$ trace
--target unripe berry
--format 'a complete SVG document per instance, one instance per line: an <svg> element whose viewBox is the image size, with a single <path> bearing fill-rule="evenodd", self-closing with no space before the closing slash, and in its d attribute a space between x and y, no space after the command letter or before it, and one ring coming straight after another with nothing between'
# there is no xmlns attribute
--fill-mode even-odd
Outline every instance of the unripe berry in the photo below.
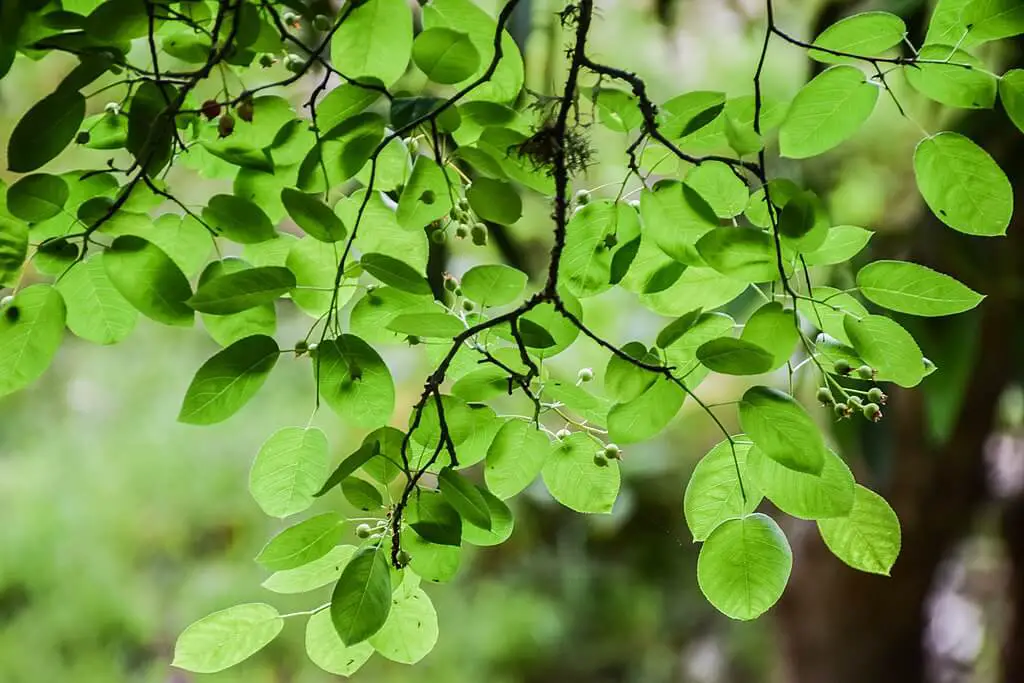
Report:
<svg viewBox="0 0 1024 683"><path fill-rule="evenodd" d="M608 461L603 452L598 451L594 456L594 464L600 467L608 466Z"/></svg>
<svg viewBox="0 0 1024 683"><path fill-rule="evenodd" d="M589 191L585 190L579 190L575 195L575 203L580 206L586 205L590 202L591 196Z"/></svg>
<svg viewBox="0 0 1024 683"><path fill-rule="evenodd" d="M356 531L356 535L360 538L366 539L370 536L372 531L370 526L366 523L362 523L357 526Z"/></svg>
<svg viewBox="0 0 1024 683"><path fill-rule="evenodd" d="M861 379L868 380L872 379L874 376L874 369L867 365L863 365L858 367L856 371L857 374Z"/></svg>
<svg viewBox="0 0 1024 683"><path fill-rule="evenodd" d="M289 54L285 59L285 67L290 71L294 73L298 73L302 71L305 63L301 57L295 54Z"/></svg>
<svg viewBox="0 0 1024 683"><path fill-rule="evenodd" d="M835 403L834 398L830 390L826 387L820 387L817 392L816 397L818 401L824 405L831 405Z"/></svg>
<svg viewBox="0 0 1024 683"><path fill-rule="evenodd" d="M451 292L455 292L459 287L459 283L457 279L453 276L449 274L446 274L443 281L444 287L447 291Z"/></svg>
<svg viewBox="0 0 1024 683"><path fill-rule="evenodd" d="M299 15L290 11L286 11L282 16L283 21L287 24L294 27L299 23L300 19Z"/></svg>
<svg viewBox="0 0 1024 683"><path fill-rule="evenodd" d="M846 404L840 403L836 403L833 407L836 417L842 419L848 417L849 413L849 409Z"/></svg>
<svg viewBox="0 0 1024 683"><path fill-rule="evenodd" d="M220 138L224 138L230 136L234 130L235 124L234 118L229 113L225 113L218 119L218 133Z"/></svg>
<svg viewBox="0 0 1024 683"><path fill-rule="evenodd" d="M617 445L613 443L608 443L605 447L603 452L606 458L613 459L619 459L621 455L621 449Z"/></svg>
<svg viewBox="0 0 1024 683"><path fill-rule="evenodd" d="M202 103L200 108L201 112L208 120L212 120L221 115L221 107L220 103L212 99L208 99Z"/></svg>
<svg viewBox="0 0 1024 683"><path fill-rule="evenodd" d="M408 552L404 550L400 550L397 555L397 559L399 566L403 567L407 566L411 561L411 556Z"/></svg>
<svg viewBox="0 0 1024 683"><path fill-rule="evenodd" d="M436 230L431 233L431 241L436 244L444 244L446 241L446 234L444 230Z"/></svg>
<svg viewBox="0 0 1024 683"><path fill-rule="evenodd" d="M272 54L268 53L263 53L259 56L258 61L261 67L265 69L273 66L277 61L277 60Z"/></svg>
<svg viewBox="0 0 1024 683"><path fill-rule="evenodd" d="M464 311L468 312L472 312L475 308L475 303L467 299L462 301L462 307Z"/></svg>
<svg viewBox="0 0 1024 683"><path fill-rule="evenodd" d="M473 243L477 246L483 246L487 244L488 238L488 234L486 229L483 224L477 223L472 227L471 232Z"/></svg>
<svg viewBox="0 0 1024 683"><path fill-rule="evenodd" d="M331 20L326 16L321 14L314 17L312 24L317 31L328 31L332 26Z"/></svg>
<svg viewBox="0 0 1024 683"><path fill-rule="evenodd" d="M246 98L237 105L236 111L240 119L246 122L251 122L253 119L254 109L252 100L250 98Z"/></svg>
<svg viewBox="0 0 1024 683"><path fill-rule="evenodd" d="M465 197L458 199L457 207L465 212L470 210L470 206L469 202Z"/></svg>
<svg viewBox="0 0 1024 683"><path fill-rule="evenodd" d="M464 223L460 222L457 226L455 232L456 238L463 239L469 236L470 232L468 226Z"/></svg>
<svg viewBox="0 0 1024 683"><path fill-rule="evenodd" d="M581 368L578 373L578 380L582 382L589 382L593 380L594 376L592 369L588 368Z"/></svg>
<svg viewBox="0 0 1024 683"><path fill-rule="evenodd" d="M867 419L877 422L882 419L882 412L879 406L874 403L868 403L863 407L862 412L863 416Z"/></svg>
<svg viewBox="0 0 1024 683"><path fill-rule="evenodd" d="M629 206L639 211L641 204L640 200L634 199L632 199L627 202Z"/></svg>
<svg viewBox="0 0 1024 683"><path fill-rule="evenodd" d="M558 431L555 436L560 440L567 438L571 435L571 431L567 429L563 428Z"/></svg>
<svg viewBox="0 0 1024 683"><path fill-rule="evenodd" d="M851 366L847 360L841 359L835 361L833 368L836 373L842 375L846 375L852 370Z"/></svg>
<svg viewBox="0 0 1024 683"><path fill-rule="evenodd" d="M862 400L857 396L850 396L847 402L847 406L851 411L859 409L863 406Z"/></svg>
<svg viewBox="0 0 1024 683"><path fill-rule="evenodd" d="M885 404L887 399L886 395L878 386L868 390L867 397L870 402L878 404Z"/></svg>
<svg viewBox="0 0 1024 683"><path fill-rule="evenodd" d="M309 344L304 340L298 340L294 346L294 350L297 355L301 355L309 350Z"/></svg>

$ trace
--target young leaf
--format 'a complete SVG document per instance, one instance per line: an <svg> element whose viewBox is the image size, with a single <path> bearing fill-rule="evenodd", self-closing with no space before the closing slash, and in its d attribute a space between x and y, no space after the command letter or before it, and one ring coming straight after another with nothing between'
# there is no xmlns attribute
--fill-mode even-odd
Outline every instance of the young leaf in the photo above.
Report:
<svg viewBox="0 0 1024 683"><path fill-rule="evenodd" d="M584 432L576 432L552 445L542 471L543 480L549 492L561 504L575 511L585 513L610 513L618 495L620 484L619 464L611 459L602 465L596 464L594 456L598 448L595 441Z"/></svg>
<svg viewBox="0 0 1024 683"><path fill-rule="evenodd" d="M286 427L277 431L262 445L253 463L249 477L249 491L266 515L282 518L303 511L309 507L327 474L328 446L327 438L319 428Z"/></svg>
<svg viewBox="0 0 1024 683"><path fill-rule="evenodd" d="M367 253L362 256L360 263L365 271L382 282L393 287L412 294L427 296L431 294L431 289L425 278L404 262L390 256L378 253Z"/></svg>
<svg viewBox="0 0 1024 683"><path fill-rule="evenodd" d="M192 295L191 287L185 276L177 266L161 249L142 238L130 235L124 235L116 238L111 246L103 253L103 264L110 280L119 293L140 312L152 319L167 325L192 326L195 314L186 302Z"/></svg>
<svg viewBox="0 0 1024 683"><path fill-rule="evenodd" d="M442 27L436 27L423 30L412 43L412 60L431 81L442 84L455 84L471 76L479 68L480 56L468 34Z"/></svg>
<svg viewBox="0 0 1024 683"><path fill-rule="evenodd" d="M405 664L415 664L428 654L433 649L438 637L437 615L433 605L426 593L420 588L409 595L394 601L387 621L381 629L369 638L369 642L377 652L389 660Z"/></svg>
<svg viewBox="0 0 1024 683"><path fill-rule="evenodd" d="M849 468L839 456L827 449L821 472L816 475L798 471L784 466L766 455L761 449L753 447L747 457L747 472L766 497L782 511L802 519L816 519L845 516L851 510L854 497L854 478Z"/></svg>
<svg viewBox="0 0 1024 683"><path fill-rule="evenodd" d="M98 344L115 344L125 339L134 329L138 316L136 309L114 288L107 274L101 255L95 255L72 268L54 285L63 297L67 308L67 326L76 336Z"/></svg>
<svg viewBox="0 0 1024 683"><path fill-rule="evenodd" d="M615 404L608 413L608 429L610 438L619 444L634 443L648 440L656 435L669 424L681 407L686 395L680 387L662 376L646 391L638 397L628 402Z"/></svg>
<svg viewBox="0 0 1024 683"><path fill-rule="evenodd" d="M217 353L203 364L197 372L186 393L178 418L180 422L197 425L213 424L228 419L249 401L262 386L278 359L280 351L273 338L261 335L254 335L240 340Z"/></svg>
<svg viewBox="0 0 1024 683"><path fill-rule="evenodd" d="M985 297L953 278L921 265L909 262L884 260L870 263L857 273L857 285L865 298L882 307L902 313L924 316L941 316L957 314L975 308Z"/></svg>
<svg viewBox="0 0 1024 683"><path fill-rule="evenodd" d="M296 286L295 276L287 268L276 266L266 266L240 270L215 277L200 285L195 293L187 302L193 309L205 313L217 315L227 315L244 311L265 304L271 303Z"/></svg>
<svg viewBox="0 0 1024 683"><path fill-rule="evenodd" d="M905 78L915 90L929 98L946 106L971 109L986 109L994 107L997 91L997 78L986 70L984 63L968 53L950 46L926 45L919 51L919 58L928 62L904 67Z"/></svg>
<svg viewBox="0 0 1024 683"><path fill-rule="evenodd" d="M333 211L316 196L302 192L296 189L286 187L281 192L281 200L289 215L302 230L316 239L325 242L337 242L343 240L346 235L346 229L340 218Z"/></svg>
<svg viewBox="0 0 1024 683"><path fill-rule="evenodd" d="M357 79L371 77L381 81L386 87L394 84L404 73L409 61L413 44L413 23L410 7L401 0L368 0L350 12L333 37L331 43L331 61L336 68L350 78Z"/></svg>
<svg viewBox="0 0 1024 683"><path fill-rule="evenodd" d="M510 498L525 489L540 473L551 449L548 437L527 421L513 419L506 422L496 434L487 452L484 476L487 487L494 495L503 500Z"/></svg>
<svg viewBox="0 0 1024 683"><path fill-rule="evenodd" d="M13 300L0 309L0 396L5 396L21 389L38 379L50 365L62 341L65 321L65 305L59 291L48 285L40 284L27 287L14 296Z"/></svg>
<svg viewBox="0 0 1024 683"><path fill-rule="evenodd" d="M286 529L275 536L268 542L256 557L257 562L275 571L292 569L321 558L337 545L341 537L343 520L337 512L328 512L309 518Z"/></svg>
<svg viewBox="0 0 1024 683"><path fill-rule="evenodd" d="M698 360L706 367L718 373L734 375L752 375L761 374L770 370L774 363L774 357L770 352L749 341L727 337L721 337L704 343L697 350L696 355Z"/></svg>
<svg viewBox="0 0 1024 683"><path fill-rule="evenodd" d="M390 569L386 550L380 546L369 546L359 550L346 566L332 593L330 612L332 623L342 642L349 647L364 641L381 629L387 620L392 604L392 591Z"/></svg>
<svg viewBox="0 0 1024 683"><path fill-rule="evenodd" d="M1013 189L1007 177L988 153L964 136L949 132L943 132L921 141L914 154L914 167L918 188L932 212L945 224L963 233L982 236L997 236L1005 234L1013 211Z"/></svg>
<svg viewBox="0 0 1024 683"><path fill-rule="evenodd" d="M224 237L241 244L248 244L262 242L274 238L277 234L271 221L262 209L255 203L239 196L220 194L212 197L202 212L204 221L222 233Z"/></svg>
<svg viewBox="0 0 1024 683"><path fill-rule="evenodd" d="M784 157L800 159L819 155L837 146L854 135L868 119L874 110L880 91L879 87L866 81L863 72L854 66L841 65L827 69L803 87L794 99L779 133L780 152Z"/></svg>
<svg viewBox="0 0 1024 683"><path fill-rule="evenodd" d="M712 448L697 464L686 487L683 502L684 516L695 542L704 541L714 529L727 519L744 516L753 512L762 500L762 494L747 473L747 455L751 448L750 443L724 441Z"/></svg>
<svg viewBox="0 0 1024 683"><path fill-rule="evenodd" d="M915 340L902 326L885 316L871 315L856 319L848 315L844 320L844 327L853 347L864 361L877 371L878 379L885 381L892 381L903 387L912 387L917 385L925 375L925 368L923 356Z"/></svg>
<svg viewBox="0 0 1024 683"><path fill-rule="evenodd" d="M304 565L291 569L275 572L262 583L263 587L274 592L282 594L293 594L311 591L337 581L340 577L344 568L357 550L356 546L348 545L340 545L333 548L325 555Z"/></svg>
<svg viewBox="0 0 1024 683"><path fill-rule="evenodd" d="M46 174L35 174L19 178L7 191L7 210L12 216L31 223L45 220L59 214L68 200L69 194L68 185L62 177Z"/></svg>
<svg viewBox="0 0 1024 683"><path fill-rule="evenodd" d="M305 648L308 656L315 665L329 673L341 676L350 676L356 673L374 653L374 648L370 643L365 641L349 646L342 641L332 621L331 613L326 609L312 615L307 624L305 636Z"/></svg>
<svg viewBox="0 0 1024 683"><path fill-rule="evenodd" d="M353 335L344 335L332 340L326 340L319 346L314 364L319 392L329 406L349 423L362 428L373 428L381 426L389 420L394 408L395 398L394 384L388 367L374 349L361 339Z"/></svg>
<svg viewBox="0 0 1024 683"><path fill-rule="evenodd" d="M14 127L7 144L8 170L17 173L26 173L36 170L58 156L74 138L84 119L86 107L85 99L77 90L60 88L57 91L43 98L30 108Z"/></svg>
<svg viewBox="0 0 1024 683"><path fill-rule="evenodd" d="M787 468L815 475L820 474L824 465L826 450L820 430L801 405L789 395L768 387L756 386L746 391L740 404L739 411L741 425L754 444L768 456Z"/></svg>
<svg viewBox="0 0 1024 683"><path fill-rule="evenodd" d="M502 306L513 302L522 294L527 282L526 274L514 268L498 264L473 266L462 277L461 286L464 296L482 307L493 306Z"/></svg>
<svg viewBox="0 0 1024 683"><path fill-rule="evenodd" d="M857 14L843 19L825 29L814 41L813 46L828 50L866 56L878 56L902 42L906 32L906 26L902 19L891 13L879 11L871 11ZM839 63L852 60L811 48L809 52L810 57L820 62L831 63Z"/></svg>
<svg viewBox="0 0 1024 683"><path fill-rule="evenodd" d="M775 521L760 513L724 521L708 537L700 551L697 568L698 583L705 596L723 614L737 620L749 620L758 617L774 605L781 596L789 578L792 566L792 552L784 534Z"/></svg>
<svg viewBox="0 0 1024 683"><path fill-rule="evenodd" d="M187 627L177 639L172 666L198 673L216 673L243 661L270 643L282 630L284 621L275 607L262 603L248 603L234 606L209 615Z"/></svg>
<svg viewBox="0 0 1024 683"><path fill-rule="evenodd" d="M482 494L473 484L450 468L446 467L441 472L438 478L439 487L443 497L459 514L467 522L486 530L491 530L490 507Z"/></svg>
<svg viewBox="0 0 1024 683"><path fill-rule="evenodd" d="M850 566L863 571L887 576L900 551L901 543L901 533L899 520L896 514L882 497L862 486L856 485L852 508L847 516L821 520L817 523L820 534L828 547L837 557Z"/></svg>

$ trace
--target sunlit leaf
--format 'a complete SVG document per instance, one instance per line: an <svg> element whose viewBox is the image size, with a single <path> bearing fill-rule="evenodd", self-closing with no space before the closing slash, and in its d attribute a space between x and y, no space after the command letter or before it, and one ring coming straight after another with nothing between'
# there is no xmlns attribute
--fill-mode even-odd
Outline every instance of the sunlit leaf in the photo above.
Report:
<svg viewBox="0 0 1024 683"><path fill-rule="evenodd" d="M178 418L180 422L197 425L213 424L228 419L245 405L259 390L276 363L281 352L273 338L261 335L254 335L240 340L217 353L203 364L197 372L186 393Z"/></svg>
<svg viewBox="0 0 1024 683"><path fill-rule="evenodd" d="M263 603L249 603L235 606L213 613L195 622L183 631L176 642L172 666L199 673L216 673L247 659L271 642L282 630L284 621L275 607Z"/></svg>

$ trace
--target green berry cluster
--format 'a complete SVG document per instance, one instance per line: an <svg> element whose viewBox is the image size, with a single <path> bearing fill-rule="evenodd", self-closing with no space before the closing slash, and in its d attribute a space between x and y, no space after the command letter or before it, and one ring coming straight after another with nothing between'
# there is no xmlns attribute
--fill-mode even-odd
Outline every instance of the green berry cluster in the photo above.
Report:
<svg viewBox="0 0 1024 683"><path fill-rule="evenodd" d="M836 388L841 392L844 400L837 400L829 386L823 386L818 389L816 396L818 402L825 406L831 406L838 420L852 417L856 413L860 413L864 418L874 422L879 422L883 416L881 408L886 402L887 396L877 385L866 391L851 390L835 384ZM840 359L835 362L833 368L835 374L865 380L873 380L877 374L874 368L867 365L858 366L855 370L847 361Z"/></svg>

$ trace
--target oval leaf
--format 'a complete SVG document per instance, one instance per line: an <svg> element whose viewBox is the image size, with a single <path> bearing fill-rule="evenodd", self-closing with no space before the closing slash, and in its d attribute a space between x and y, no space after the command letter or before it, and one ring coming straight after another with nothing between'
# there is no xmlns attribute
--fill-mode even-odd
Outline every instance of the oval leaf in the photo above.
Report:
<svg viewBox="0 0 1024 683"><path fill-rule="evenodd" d="M901 531L898 516L882 497L862 486L856 485L853 505L848 515L843 517L818 520L818 529L827 546L842 561L859 570L888 576L891 568L899 554L901 546Z"/></svg>
<svg viewBox="0 0 1024 683"><path fill-rule="evenodd" d="M686 487L683 502L684 517L695 541L704 541L716 527L727 519L744 516L754 511L762 500L762 494L747 473L747 455L751 448L751 444L736 441L732 446L729 441L724 441L713 448L698 462Z"/></svg>
<svg viewBox="0 0 1024 683"><path fill-rule="evenodd" d="M284 530L272 538L256 557L257 562L275 571L292 569L306 564L324 556L337 545L341 538L343 520L337 512L328 512L302 521Z"/></svg>
<svg viewBox="0 0 1024 683"><path fill-rule="evenodd" d="M733 375L754 375L763 373L771 370L774 364L774 358L771 353L751 342L729 337L724 337L707 341L697 349L697 358L703 365L716 372Z"/></svg>
<svg viewBox="0 0 1024 683"><path fill-rule="evenodd" d="M443 84L454 84L471 76L478 69L480 56L468 34L442 27L433 27L425 30L418 35L413 43L412 50L413 61L432 82Z"/></svg>
<svg viewBox="0 0 1024 683"><path fill-rule="evenodd" d="M620 476L617 460L606 460L604 465L597 464L594 457L598 447L594 440L585 433L577 432L553 444L542 472L544 483L550 493L559 503L575 511L585 513L610 513L617 497L620 485Z"/></svg>
<svg viewBox="0 0 1024 683"><path fill-rule="evenodd" d="M381 426L390 419L395 404L395 392L394 383L387 366L374 349L361 339L353 335L343 335L338 338L320 343L314 365L320 394L332 409L352 425L367 429Z"/></svg>
<svg viewBox="0 0 1024 683"><path fill-rule="evenodd" d="M213 424L228 419L248 402L262 386L278 359L280 351L273 338L261 335L254 335L235 342L212 357L199 368L187 391L178 418L180 422L197 425Z"/></svg>
<svg viewBox="0 0 1024 683"><path fill-rule="evenodd" d="M865 298L882 307L902 313L924 316L939 316L952 315L972 309L980 303L984 297L950 276L938 272L924 266L909 262L883 260L870 263L857 273L857 284Z"/></svg>
<svg viewBox="0 0 1024 683"><path fill-rule="evenodd" d="M316 428L287 427L275 432L261 447L253 463L249 478L249 491L266 515L282 518L303 511L309 507L327 474L328 458L328 441L323 432Z"/></svg>
<svg viewBox="0 0 1024 683"><path fill-rule="evenodd" d="M59 292L49 285L39 284L22 289L0 312L0 397L19 390L39 378L51 363L62 341L66 311L64 302Z"/></svg>
<svg viewBox="0 0 1024 683"><path fill-rule="evenodd" d="M881 88L866 81L863 73L857 67L842 65L830 68L813 79L798 92L779 131L780 152L784 157L801 159L819 155L834 148L854 135L867 120L874 110Z"/></svg>
<svg viewBox="0 0 1024 683"><path fill-rule="evenodd" d="M216 277L200 285L195 293L187 302L193 309L205 313L217 315L226 315L236 313L275 301L296 285L295 276L286 268L278 266L263 266L265 267L248 268Z"/></svg>
<svg viewBox="0 0 1024 683"><path fill-rule="evenodd" d="M142 238L131 235L124 235L116 238L111 246L104 252L103 263L108 277L118 292L142 314L162 324L181 326L192 326L195 314L186 302L192 295L191 287L186 277L174 262L158 247Z"/></svg>
<svg viewBox="0 0 1024 683"><path fill-rule="evenodd" d="M172 666L198 673L212 673L219 672L243 661L257 652L271 642L283 629L284 621L274 606L262 603L252 603L234 606L211 614L190 625L179 637L176 643Z"/></svg>
<svg viewBox="0 0 1024 683"><path fill-rule="evenodd" d="M385 548L371 546L359 550L346 566L332 593L330 612L335 629L343 643L349 646L362 642L380 630L387 620L392 603L392 591L390 569Z"/></svg>
<svg viewBox="0 0 1024 683"><path fill-rule="evenodd" d="M751 439L765 454L785 467L798 471L816 475L820 473L824 465L826 450L820 430L801 405L789 395L768 387L756 386L746 391L740 404L739 413L743 429Z"/></svg>

